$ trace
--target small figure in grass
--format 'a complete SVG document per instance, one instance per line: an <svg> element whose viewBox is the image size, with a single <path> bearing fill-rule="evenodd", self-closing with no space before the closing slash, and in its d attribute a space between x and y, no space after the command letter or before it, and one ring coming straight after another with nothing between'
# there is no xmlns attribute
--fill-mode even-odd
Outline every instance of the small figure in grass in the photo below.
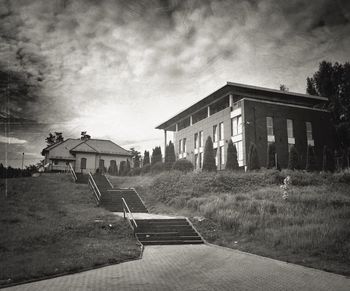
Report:
<svg viewBox="0 0 350 291"><path fill-rule="evenodd" d="M282 198L285 200L289 199L288 198L288 194L289 186L291 183L291 178L292 177L288 176L284 179L283 184L284 185L280 185L280 187L283 191L282 194Z"/></svg>

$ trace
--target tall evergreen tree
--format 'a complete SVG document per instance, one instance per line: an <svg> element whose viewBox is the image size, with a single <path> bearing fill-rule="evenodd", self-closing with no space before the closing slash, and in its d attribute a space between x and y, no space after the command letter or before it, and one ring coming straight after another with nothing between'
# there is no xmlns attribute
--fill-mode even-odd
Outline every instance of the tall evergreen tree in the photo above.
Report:
<svg viewBox="0 0 350 291"><path fill-rule="evenodd" d="M299 167L299 156L297 150L295 146L292 146L289 152L288 167L288 168L292 170L300 168Z"/></svg>
<svg viewBox="0 0 350 291"><path fill-rule="evenodd" d="M307 149L306 164L306 168L304 168L308 171L316 171L317 169L317 160L315 152L314 147L310 145L308 145Z"/></svg>
<svg viewBox="0 0 350 291"><path fill-rule="evenodd" d="M165 152L165 165L166 169L170 170L173 166L173 163L174 165L176 159L175 155L175 151L174 144L173 145L172 141L169 141L169 145L167 145Z"/></svg>
<svg viewBox="0 0 350 291"><path fill-rule="evenodd" d="M130 161L127 159L126 163L125 174L128 175L129 175L131 168Z"/></svg>
<svg viewBox="0 0 350 291"><path fill-rule="evenodd" d="M323 156L322 169L324 172L328 171L333 172L335 169L335 163L333 151L330 149L325 145L323 148Z"/></svg>
<svg viewBox="0 0 350 291"><path fill-rule="evenodd" d="M227 153L226 169L229 170L235 170L239 169L238 159L237 155L237 151L236 147L233 143L231 139L230 140L228 144Z"/></svg>
<svg viewBox="0 0 350 291"><path fill-rule="evenodd" d="M143 166L144 166L148 164L150 164L150 160L149 151L146 151L145 149L144 155Z"/></svg>
<svg viewBox="0 0 350 291"><path fill-rule="evenodd" d="M153 165L158 162L162 162L162 157L161 148L162 147L158 146L154 148L152 152L151 161L151 165Z"/></svg>
<svg viewBox="0 0 350 291"><path fill-rule="evenodd" d="M276 167L276 157L275 159L276 152L276 148L275 143L270 143L268 144L267 155L267 162L266 166L268 169Z"/></svg>
<svg viewBox="0 0 350 291"><path fill-rule="evenodd" d="M257 149L255 144L253 143L251 143L249 148L248 161L248 170L256 170L260 169L260 165L258 155Z"/></svg>
<svg viewBox="0 0 350 291"><path fill-rule="evenodd" d="M208 136L208 137L205 144L203 161L203 165L202 170L205 171L215 171L217 170L214 153L213 144L212 140L210 136Z"/></svg>

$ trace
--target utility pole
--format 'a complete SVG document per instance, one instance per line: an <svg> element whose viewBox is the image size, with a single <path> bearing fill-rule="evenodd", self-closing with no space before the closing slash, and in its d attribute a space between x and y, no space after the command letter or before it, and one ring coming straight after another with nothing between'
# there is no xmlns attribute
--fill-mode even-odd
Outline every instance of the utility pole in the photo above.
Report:
<svg viewBox="0 0 350 291"><path fill-rule="evenodd" d="M22 171L24 167L24 151L22 154Z"/></svg>

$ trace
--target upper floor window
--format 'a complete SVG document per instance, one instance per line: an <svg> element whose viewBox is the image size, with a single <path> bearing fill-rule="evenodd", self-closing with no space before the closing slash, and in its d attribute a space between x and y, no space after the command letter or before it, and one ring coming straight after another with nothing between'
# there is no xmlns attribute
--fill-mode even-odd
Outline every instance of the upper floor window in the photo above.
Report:
<svg viewBox="0 0 350 291"><path fill-rule="evenodd" d="M219 122L219 140L223 140L224 138L224 125L222 121L220 124Z"/></svg>
<svg viewBox="0 0 350 291"><path fill-rule="evenodd" d="M234 136L242 133L242 116L238 116L231 119L232 130L231 135Z"/></svg>
<svg viewBox="0 0 350 291"><path fill-rule="evenodd" d="M195 133L194 136L194 148L197 149L198 147L198 133Z"/></svg>
<svg viewBox="0 0 350 291"><path fill-rule="evenodd" d="M273 118L271 117L266 117L267 131L267 135L269 136L273 136L274 134L273 122Z"/></svg>
<svg viewBox="0 0 350 291"><path fill-rule="evenodd" d="M287 130L288 138L294 138L293 122L293 120L289 119L287 119Z"/></svg>
<svg viewBox="0 0 350 291"><path fill-rule="evenodd" d="M307 139L308 141L313 140L312 127L312 126L311 122L306 122L306 129Z"/></svg>
<svg viewBox="0 0 350 291"><path fill-rule="evenodd" d="M217 125L214 125L213 128L213 142L216 142L218 139L218 132Z"/></svg>

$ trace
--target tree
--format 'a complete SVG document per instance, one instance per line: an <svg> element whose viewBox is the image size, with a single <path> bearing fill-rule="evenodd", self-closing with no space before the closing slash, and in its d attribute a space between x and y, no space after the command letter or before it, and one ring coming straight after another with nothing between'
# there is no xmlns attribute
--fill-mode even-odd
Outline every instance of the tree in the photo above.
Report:
<svg viewBox="0 0 350 291"><path fill-rule="evenodd" d="M53 133L49 133L49 136L45 138L45 140L48 146L50 146L57 143L64 141L64 138L62 132L54 132L54 135Z"/></svg>
<svg viewBox="0 0 350 291"><path fill-rule="evenodd" d="M116 162L117 161L111 161L111 163L108 169L108 174L113 175L111 176L116 176L118 173L118 168Z"/></svg>
<svg viewBox="0 0 350 291"><path fill-rule="evenodd" d="M135 148L130 148L131 153L133 161L133 167L135 168L139 168L140 166L140 158L141 156L139 151L135 150Z"/></svg>
<svg viewBox="0 0 350 291"><path fill-rule="evenodd" d="M270 143L268 144L267 155L267 165L266 165L268 169L276 167L276 156L275 158L276 152L276 148L275 143Z"/></svg>
<svg viewBox="0 0 350 291"><path fill-rule="evenodd" d="M149 151L145 151L144 154L143 166L148 165L146 164L150 164L150 162Z"/></svg>
<svg viewBox="0 0 350 291"><path fill-rule="evenodd" d="M333 172L335 169L335 163L334 158L333 151L330 149L325 145L323 148L323 156L322 169L324 172L328 171Z"/></svg>
<svg viewBox="0 0 350 291"><path fill-rule="evenodd" d="M167 145L165 152L165 163L166 169L170 170L173 167L173 163L174 165L176 159L175 152L174 143L173 145L172 141L169 141L169 145Z"/></svg>
<svg viewBox="0 0 350 291"><path fill-rule="evenodd" d="M304 168L308 171L313 171L317 170L317 160L315 152L314 147L310 145L308 145L307 149L306 164L306 168Z"/></svg>
<svg viewBox="0 0 350 291"><path fill-rule="evenodd" d="M212 140L210 136L208 136L208 137L205 144L204 152L203 165L202 170L205 171L215 171L217 170L214 153L213 144Z"/></svg>
<svg viewBox="0 0 350 291"><path fill-rule="evenodd" d="M127 158L125 172L125 175L129 175L131 168L130 162Z"/></svg>
<svg viewBox="0 0 350 291"><path fill-rule="evenodd" d="M151 163L153 165L158 162L162 162L162 157L161 148L162 147L158 146L154 148L152 152Z"/></svg>
<svg viewBox="0 0 350 291"><path fill-rule="evenodd" d="M290 148L289 155L288 164L288 168L292 170L297 169L299 166L299 158L297 150L295 146L294 145Z"/></svg>
<svg viewBox="0 0 350 291"><path fill-rule="evenodd" d="M248 159L248 170L256 170L260 169L260 165L258 155L257 149L255 144L253 143L251 143L249 148Z"/></svg>
<svg viewBox="0 0 350 291"><path fill-rule="evenodd" d="M119 171L119 176L125 176L126 174L126 170L127 166L126 161L122 161L120 162Z"/></svg>
<svg viewBox="0 0 350 291"><path fill-rule="evenodd" d="M237 151L236 147L233 143L231 139L230 140L228 144L227 153L226 170L235 170L239 169L239 167L237 155Z"/></svg>
<svg viewBox="0 0 350 291"><path fill-rule="evenodd" d="M87 132L86 131L82 131L81 134L81 140L87 140L91 139L91 136L87 134Z"/></svg>
<svg viewBox="0 0 350 291"><path fill-rule="evenodd" d="M337 137L337 147L343 149L350 146L350 63L340 64L336 61L333 65L331 62L323 61L319 65L318 71L315 72L312 77L307 77L307 86L306 90L308 94L323 96L328 98L328 102L326 108L332 112L332 121L336 129Z"/></svg>

